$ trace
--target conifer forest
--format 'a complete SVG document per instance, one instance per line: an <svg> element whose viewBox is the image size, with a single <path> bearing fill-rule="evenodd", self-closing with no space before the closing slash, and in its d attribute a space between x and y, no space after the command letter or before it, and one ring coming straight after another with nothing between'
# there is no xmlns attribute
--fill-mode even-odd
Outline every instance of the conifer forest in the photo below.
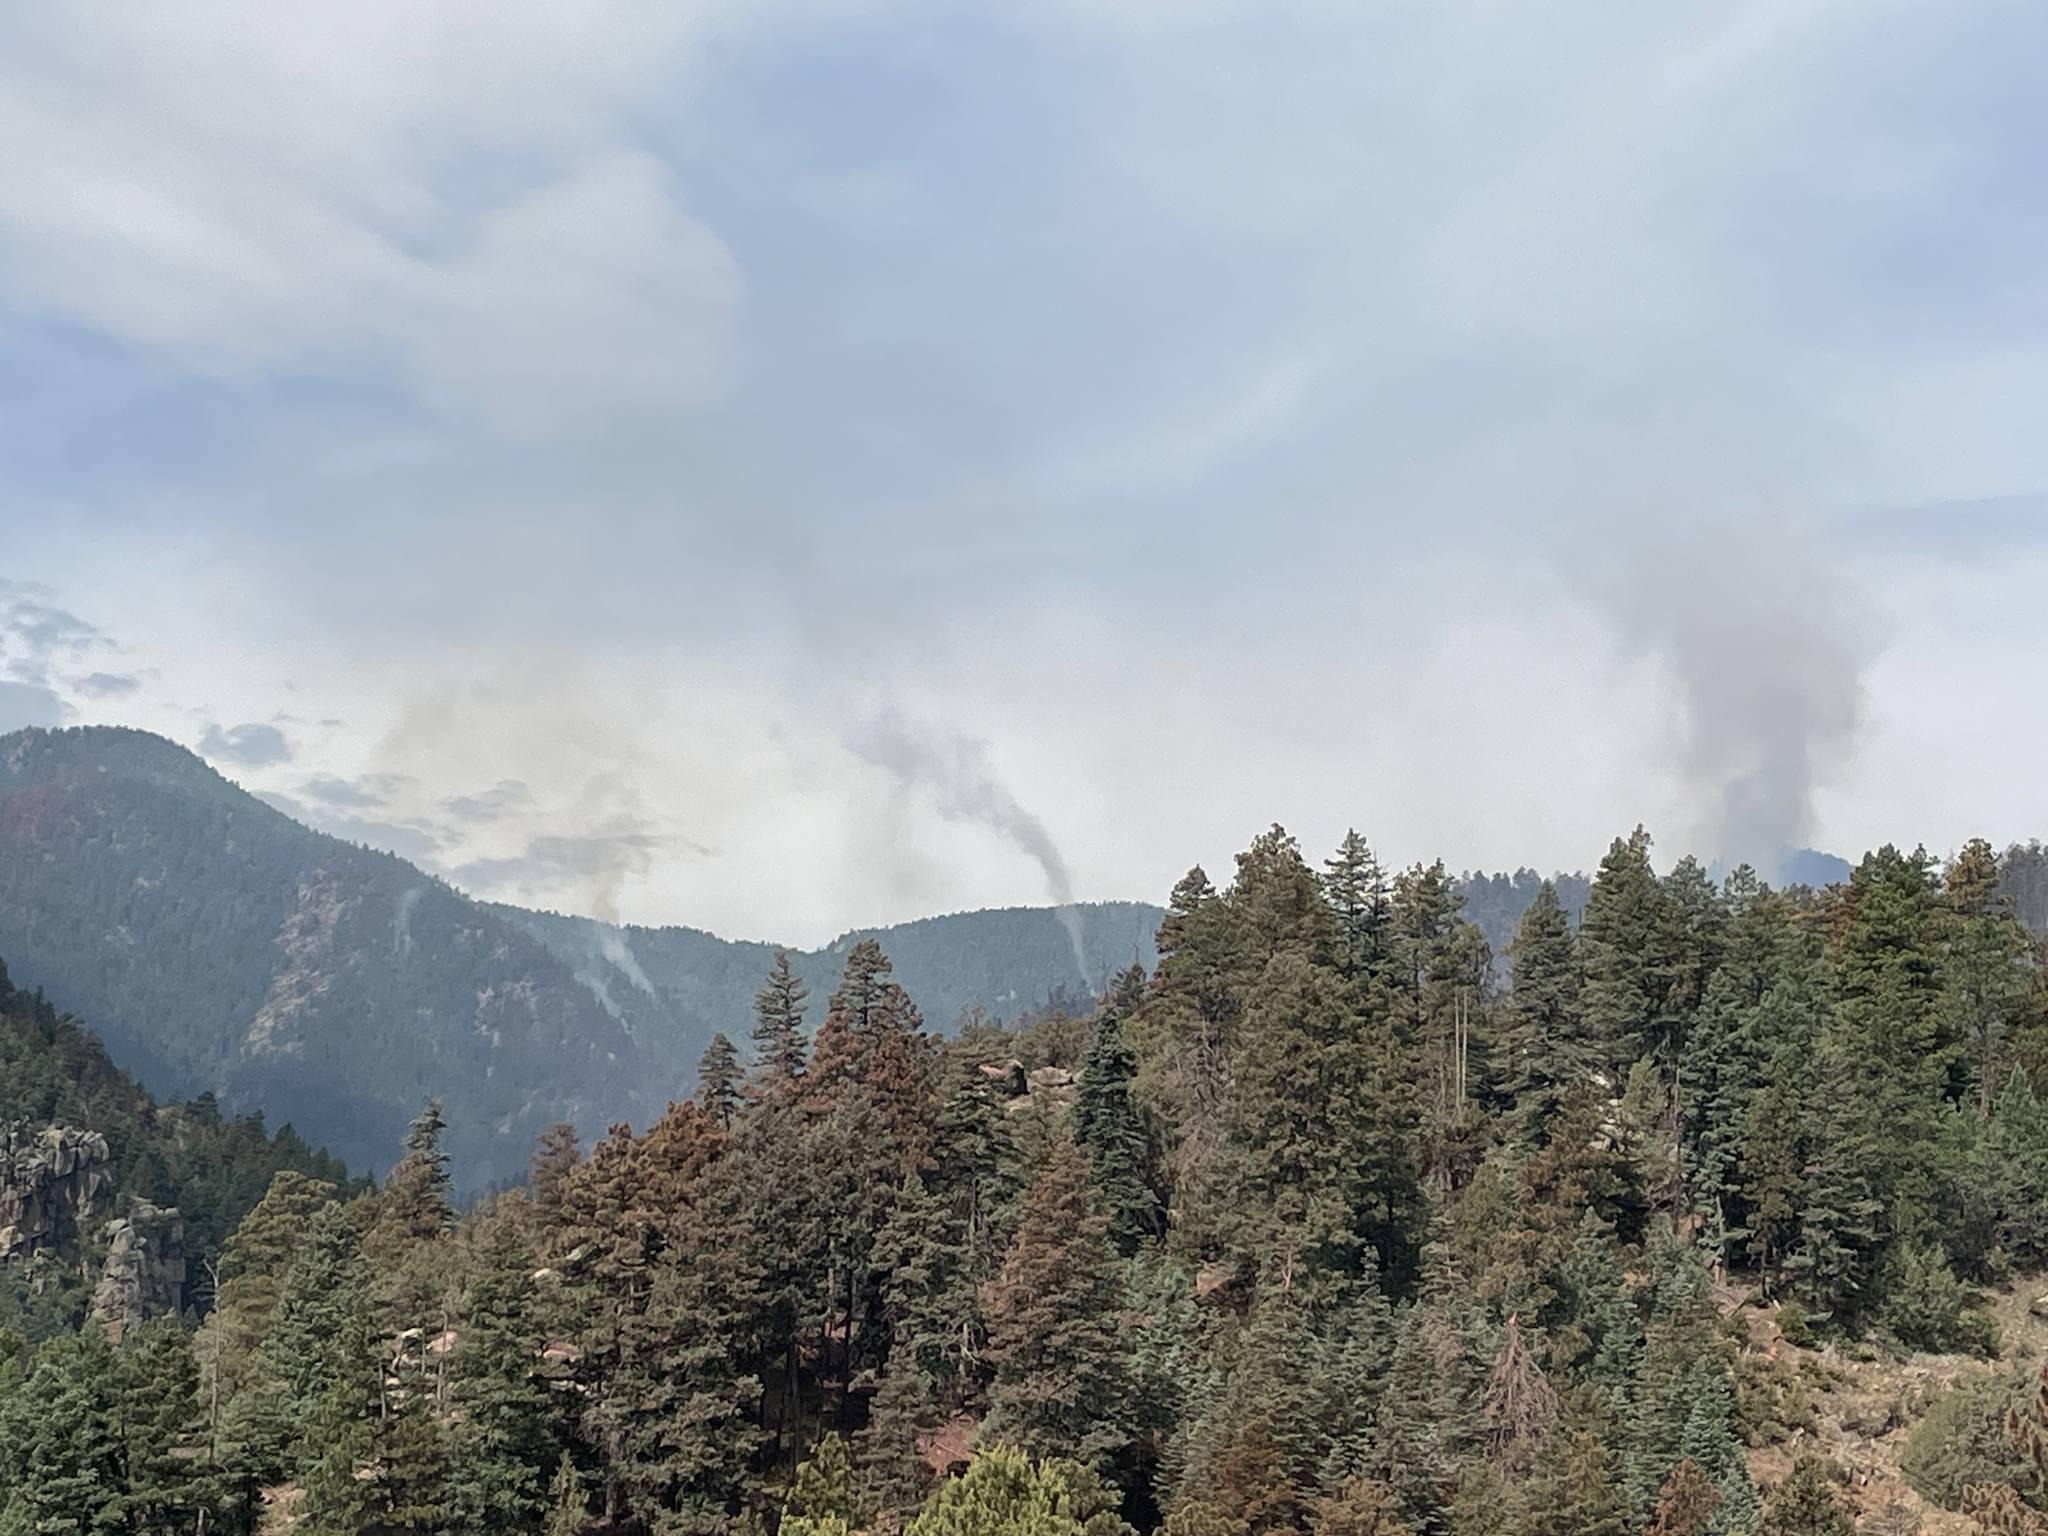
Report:
<svg viewBox="0 0 2048 1536"><path fill-rule="evenodd" d="M1917 1528L1868 1509L1816 1423L1808 1386L1834 1360L1959 1359L1973 1370L1913 1434L1907 1471L1941 1517L1993 1532L2041 1531L2048 1414L2024 1389L1989 1298L2048 1265L2048 1025L2040 955L1986 843L1945 862L1886 846L1828 888L1771 889L1742 867L1716 883L1690 858L1659 871L1643 831L1613 842L1574 921L1545 881L1496 955L1441 864L1388 871L1356 834L1318 861L1277 826L1251 843L1224 882L1194 868L1172 890L1153 972L1130 967L1088 1009L930 1028L875 941L855 945L830 996L812 998L784 955L702 1060L694 1099L583 1147L566 1125L541 1137L526 1182L457 1208L438 1101L427 1101L389 1172L373 1185L284 1133L141 1095L79 1026L1 981L12 1133L0 1394L0 1532L544 1533L548 1536L1080 1536L1797 1536ZM133 1221L93 1233L117 1198L184 1222L170 1305L79 1276ZM73 1160L29 1157L21 1127L69 1127Z"/></svg>

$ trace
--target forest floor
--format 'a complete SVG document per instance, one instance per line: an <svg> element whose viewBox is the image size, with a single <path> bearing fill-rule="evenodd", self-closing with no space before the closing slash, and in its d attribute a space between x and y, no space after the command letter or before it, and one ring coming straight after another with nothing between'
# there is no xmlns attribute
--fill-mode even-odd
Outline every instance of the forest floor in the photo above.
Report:
<svg viewBox="0 0 2048 1536"><path fill-rule="evenodd" d="M1749 1392L1768 1394L1787 1430L1783 1439L1750 1452L1751 1473L1760 1486L1780 1481L1799 1454L1814 1449L1832 1457L1848 1476L1847 1494L1859 1514L1859 1531L1876 1536L1973 1536L1977 1528L1963 1516L1928 1503L1908 1484L1899 1467L1908 1439L1929 1408L1960 1379L1973 1375L2038 1371L2048 1356L2048 1318L2034 1309L2048 1312L2048 1276L2030 1276L2010 1282L1986 1295L1999 1328L2000 1356L1990 1362L1963 1355L1887 1353L1881 1346L1802 1348L1784 1338L1777 1308L1746 1289L1721 1288L1716 1298L1725 1314L1740 1320L1748 1341L1739 1378Z"/></svg>

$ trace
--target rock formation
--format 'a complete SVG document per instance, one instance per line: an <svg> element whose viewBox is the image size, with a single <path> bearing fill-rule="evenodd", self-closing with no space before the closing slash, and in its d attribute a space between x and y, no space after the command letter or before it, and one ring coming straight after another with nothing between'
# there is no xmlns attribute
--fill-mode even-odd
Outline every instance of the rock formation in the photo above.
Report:
<svg viewBox="0 0 2048 1536"><path fill-rule="evenodd" d="M96 1202L111 1177L109 1146L99 1133L58 1126L33 1131L15 1124L0 1131L0 1260L31 1257L39 1250L85 1229Z"/></svg>
<svg viewBox="0 0 2048 1536"><path fill-rule="evenodd" d="M138 1198L132 1202L129 1216L107 1222L102 1234L108 1248L92 1303L92 1313L117 1345L130 1329L154 1317L177 1314L183 1304L187 1274L182 1218L175 1209L162 1208Z"/></svg>

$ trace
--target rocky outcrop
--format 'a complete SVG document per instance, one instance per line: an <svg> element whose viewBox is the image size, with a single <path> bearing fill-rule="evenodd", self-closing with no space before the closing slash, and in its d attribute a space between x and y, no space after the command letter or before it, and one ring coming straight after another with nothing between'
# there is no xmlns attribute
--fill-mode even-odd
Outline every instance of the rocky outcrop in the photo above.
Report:
<svg viewBox="0 0 2048 1536"><path fill-rule="evenodd" d="M101 1233L108 1249L92 1302L92 1313L117 1345L128 1331L151 1318L176 1314L182 1309L187 1275L182 1217L176 1212L136 1198L128 1216L109 1221Z"/></svg>
<svg viewBox="0 0 2048 1536"><path fill-rule="evenodd" d="M85 1228L111 1177L109 1146L99 1133L52 1125L35 1132L16 1124L0 1132L0 1260L26 1257Z"/></svg>

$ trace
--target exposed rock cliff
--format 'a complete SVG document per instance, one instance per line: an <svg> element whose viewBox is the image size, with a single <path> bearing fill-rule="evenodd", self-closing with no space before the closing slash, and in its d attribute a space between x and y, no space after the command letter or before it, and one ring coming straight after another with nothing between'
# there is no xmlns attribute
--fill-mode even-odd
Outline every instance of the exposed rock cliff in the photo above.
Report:
<svg viewBox="0 0 2048 1536"><path fill-rule="evenodd" d="M183 1306L187 1274L183 1222L177 1210L161 1208L139 1198L133 1201L129 1215L109 1222L102 1231L108 1249L92 1302L93 1317L105 1327L110 1339L118 1344L128 1331L151 1318L176 1314Z"/></svg>
<svg viewBox="0 0 2048 1536"><path fill-rule="evenodd" d="M33 1130L15 1124L0 1131L0 1259L26 1258L68 1235L84 1231L111 1176L109 1146L99 1133L58 1126Z"/></svg>

